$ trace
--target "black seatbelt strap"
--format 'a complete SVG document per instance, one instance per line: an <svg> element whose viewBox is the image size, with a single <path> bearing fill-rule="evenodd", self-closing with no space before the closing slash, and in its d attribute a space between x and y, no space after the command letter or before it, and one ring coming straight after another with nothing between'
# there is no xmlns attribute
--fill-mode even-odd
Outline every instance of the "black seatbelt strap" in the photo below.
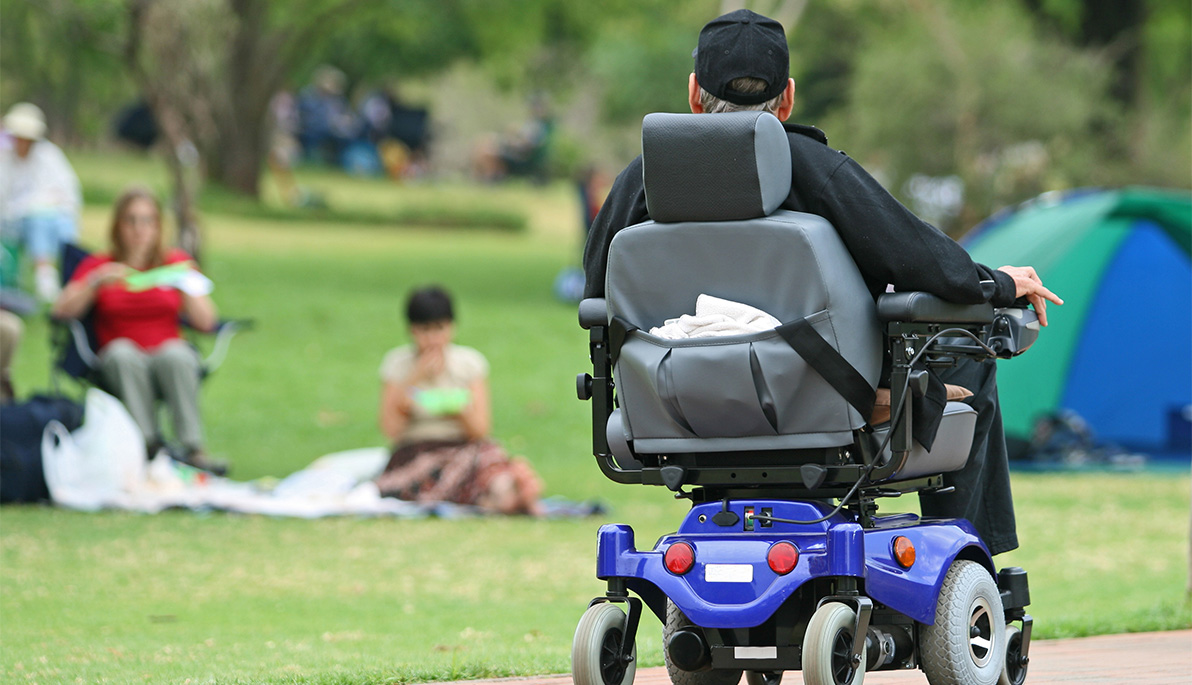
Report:
<svg viewBox="0 0 1192 685"><path fill-rule="evenodd" d="M860 413L863 420L868 421L872 413L876 397L875 390L855 368L815 330L813 326L804 319L800 319L775 328L781 336L803 359Z"/></svg>

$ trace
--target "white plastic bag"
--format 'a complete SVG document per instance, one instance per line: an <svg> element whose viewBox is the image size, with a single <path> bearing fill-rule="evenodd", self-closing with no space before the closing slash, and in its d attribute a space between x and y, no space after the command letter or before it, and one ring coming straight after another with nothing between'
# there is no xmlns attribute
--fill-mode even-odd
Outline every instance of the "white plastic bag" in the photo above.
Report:
<svg viewBox="0 0 1192 685"><path fill-rule="evenodd" d="M146 454L144 439L134 420L119 400L97 389L88 389L85 401L83 426L72 434L56 421L47 425L42 438L43 469L51 498L61 506L92 511L107 506L118 506L128 494L140 488L145 480Z"/></svg>

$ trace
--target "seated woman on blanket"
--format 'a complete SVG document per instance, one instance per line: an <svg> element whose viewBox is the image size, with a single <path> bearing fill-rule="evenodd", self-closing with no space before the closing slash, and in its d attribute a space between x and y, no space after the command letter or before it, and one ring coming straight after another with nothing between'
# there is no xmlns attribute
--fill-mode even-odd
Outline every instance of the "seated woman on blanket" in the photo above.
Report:
<svg viewBox="0 0 1192 685"><path fill-rule="evenodd" d="M491 422L487 380L489 364L482 354L471 348L453 344L454 320L451 298L443 289L431 286L414 291L407 302L407 319L413 343L395 348L384 357L380 371L382 386L378 418L379 426L394 448L385 472L376 481L382 494L409 500L446 501L483 507L501 513L538 513L541 483L525 459L510 458L501 447L488 440Z"/></svg>
<svg viewBox="0 0 1192 685"><path fill-rule="evenodd" d="M195 271L190 255L179 249L165 248L161 204L151 190L135 187L124 192L116 201L109 236L109 251L89 256L78 265L53 307L53 315L60 319L81 318L91 311L98 344L99 372L106 387L123 402L145 437L149 455L155 455L164 444L157 418L157 400L168 405L182 453L176 456L193 465L222 475L228 465L206 456L199 407L201 361L196 350L180 335L181 317L197 330L210 331L219 323L216 308L209 296L210 282ZM156 274L172 274L164 281L157 280Z"/></svg>

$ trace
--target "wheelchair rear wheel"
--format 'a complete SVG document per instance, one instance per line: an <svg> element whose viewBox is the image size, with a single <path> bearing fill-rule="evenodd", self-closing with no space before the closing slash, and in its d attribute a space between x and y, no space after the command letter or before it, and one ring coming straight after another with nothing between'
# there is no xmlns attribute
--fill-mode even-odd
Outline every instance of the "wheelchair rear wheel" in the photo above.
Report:
<svg viewBox="0 0 1192 685"><path fill-rule="evenodd" d="M626 614L609 602L592 605L582 616L575 633L571 654L574 685L630 685L634 679L636 668L636 645L631 650L632 660L626 662L621 659L621 655L626 619Z"/></svg>
<svg viewBox="0 0 1192 685"><path fill-rule="evenodd" d="M931 685L997 685L1005 665L1007 637L1001 596L995 581L984 567L974 561L956 560L946 574L937 605L935 624L921 626L920 661Z"/></svg>
<svg viewBox="0 0 1192 685"><path fill-rule="evenodd" d="M803 678L805 685L862 685L865 674L866 655L863 649L860 664L854 667L851 660L856 614L849 606L838 602L829 602L822 605L813 615L808 625L803 642L802 659Z"/></svg>

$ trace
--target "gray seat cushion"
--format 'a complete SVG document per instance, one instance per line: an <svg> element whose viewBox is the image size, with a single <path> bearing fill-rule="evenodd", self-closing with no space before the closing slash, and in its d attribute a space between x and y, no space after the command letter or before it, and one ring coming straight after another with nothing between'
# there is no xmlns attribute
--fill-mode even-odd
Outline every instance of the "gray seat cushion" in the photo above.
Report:
<svg viewBox="0 0 1192 685"><path fill-rule="evenodd" d="M888 481L906 480L959 470L967 461L972 445L977 413L971 406L962 402L948 402L931 450L924 449L917 441L913 441L912 448L902 467L889 477ZM889 429L889 424L874 430L879 443L885 439ZM890 451L888 446L884 454L889 457Z"/></svg>

